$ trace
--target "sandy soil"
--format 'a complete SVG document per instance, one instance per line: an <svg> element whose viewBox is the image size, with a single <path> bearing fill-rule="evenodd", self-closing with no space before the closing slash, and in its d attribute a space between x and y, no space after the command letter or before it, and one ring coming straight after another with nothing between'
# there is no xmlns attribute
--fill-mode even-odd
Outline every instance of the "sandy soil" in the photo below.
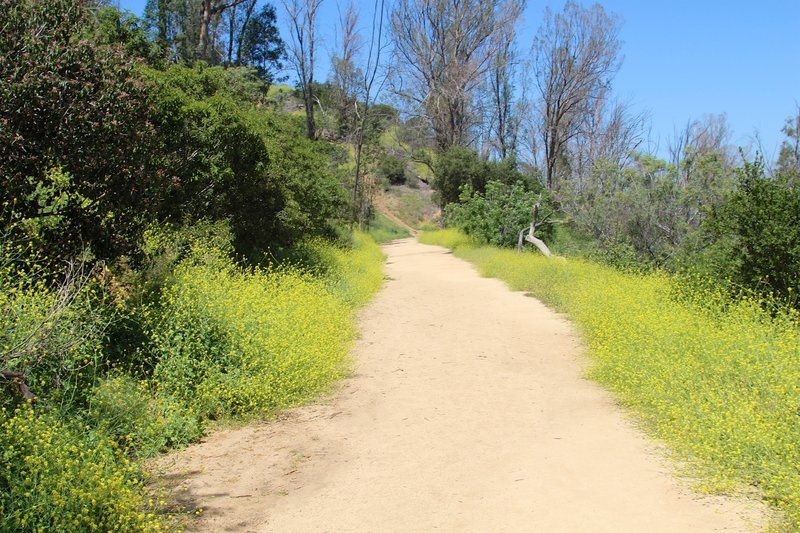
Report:
<svg viewBox="0 0 800 533"><path fill-rule="evenodd" d="M354 375L343 382L335 395L317 404L290 411L276 421L238 430L216 432L199 445L173 456L165 479L179 490L186 504L204 509L192 529L206 531L301 532L394 531L680 532L697 531L755 531L764 526L764 511L758 502L693 495L685 483L671 475L671 468L614 403L610 395L582 377L585 363L570 324L534 299L509 291L500 281L480 278L471 266L441 249L406 240L385 246L389 282L363 314Z"/></svg>

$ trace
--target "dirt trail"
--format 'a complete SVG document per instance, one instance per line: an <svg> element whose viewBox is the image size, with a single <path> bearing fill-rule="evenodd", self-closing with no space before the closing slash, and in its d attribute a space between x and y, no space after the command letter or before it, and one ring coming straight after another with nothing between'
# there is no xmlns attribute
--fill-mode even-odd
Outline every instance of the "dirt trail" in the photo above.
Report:
<svg viewBox="0 0 800 533"><path fill-rule="evenodd" d="M364 313L356 353L356 371L331 398L319 404L291 411L279 421L235 431L218 432L177 457L169 478L184 489L186 500L205 509L195 529L209 531L339 532L444 531L623 532L756 531L763 525L762 507L755 502L696 496L672 476L657 450L626 419L608 394L583 378L582 351L568 323L534 299L509 291L500 281L479 278L472 267L441 249L405 240L386 246L389 282Z"/></svg>

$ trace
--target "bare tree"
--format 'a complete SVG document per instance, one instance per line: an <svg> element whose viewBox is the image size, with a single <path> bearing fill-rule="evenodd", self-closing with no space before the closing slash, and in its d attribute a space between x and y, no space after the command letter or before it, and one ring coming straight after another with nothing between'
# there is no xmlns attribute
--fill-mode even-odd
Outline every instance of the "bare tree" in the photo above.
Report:
<svg viewBox="0 0 800 533"><path fill-rule="evenodd" d="M568 147L568 165L572 178L576 182L573 189L580 192L589 179L596 164L600 161L621 168L625 167L631 163L635 152L645 140L646 115L642 113L633 113L624 102L611 102L605 95L594 100L591 108L581 119L577 126L577 133Z"/></svg>
<svg viewBox="0 0 800 533"><path fill-rule="evenodd" d="M616 17L608 15L599 4L584 8L569 0L565 5L562 12L554 15L548 8L545 13L545 19L534 40L532 51L532 66L535 86L539 94L537 109L539 120L538 134L544 154L544 178L549 189L556 187L561 164L566 161L566 149L569 142L580 133L580 125L585 116L592 112L595 100L603 97L620 65L618 57L621 43L618 39L619 23Z"/></svg>
<svg viewBox="0 0 800 533"><path fill-rule="evenodd" d="M303 97L306 119L307 137L313 141L316 137L316 126L314 116L315 97L313 92L316 45L316 25L317 13L322 0L284 0L283 4L289 21L291 38L288 43L288 60L297 75Z"/></svg>
<svg viewBox="0 0 800 533"><path fill-rule="evenodd" d="M519 124L518 117L515 112L513 99L514 93L513 83L517 61L513 48L514 40L513 27L506 28L506 33L501 39L489 73L489 82L492 110L489 128L492 146L502 160L516 152L516 148Z"/></svg>
<svg viewBox="0 0 800 533"><path fill-rule="evenodd" d="M682 188L686 188L695 180L698 164L712 156L716 158L719 165L722 169L731 169L736 163L736 152L730 142L732 132L725 113L716 115L705 115L701 120L689 120L681 131L677 132L669 147L670 158L677 172L677 182Z"/></svg>
<svg viewBox="0 0 800 533"><path fill-rule="evenodd" d="M353 220L361 226L364 222L365 208L362 179L363 155L365 140L365 130L372 111L373 104L384 87L386 76L382 71L383 67L383 59L387 46L384 25L386 14L385 0L375 0L367 54L361 70L362 74L359 80L359 92L361 96L361 102L356 104L355 109L357 124L355 135L355 170L353 192L354 214Z"/></svg>
<svg viewBox="0 0 800 533"><path fill-rule="evenodd" d="M473 104L474 93L483 81L495 58L505 30L514 24L521 12L523 0L399 0L391 18L391 25L397 58L395 82L395 89L399 96L419 113L427 117L434 132L437 148L443 151L454 145L467 145L471 142L470 129L475 123Z"/></svg>
<svg viewBox="0 0 800 533"><path fill-rule="evenodd" d="M780 176L791 184L800 179L800 105L797 105L795 116L788 118L782 130L785 135L785 138L780 147L776 170Z"/></svg>
<svg viewBox="0 0 800 533"><path fill-rule="evenodd" d="M357 29L359 15L355 5L352 1L343 13L340 13L338 43L338 53L333 55L331 59L332 71L332 79L334 87L334 100L341 130L352 135L355 129L353 122L355 114L355 107L359 98L358 91L360 87L359 77L360 71L356 65L357 58L363 46L363 41Z"/></svg>

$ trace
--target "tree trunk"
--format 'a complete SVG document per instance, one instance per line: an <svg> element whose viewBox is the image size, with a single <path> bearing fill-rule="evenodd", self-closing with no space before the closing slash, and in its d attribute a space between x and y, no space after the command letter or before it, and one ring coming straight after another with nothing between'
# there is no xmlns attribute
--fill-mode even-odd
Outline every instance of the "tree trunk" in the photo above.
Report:
<svg viewBox="0 0 800 533"><path fill-rule="evenodd" d="M525 238L525 241L535 245L543 255L547 257L551 257L552 253L544 242L529 233Z"/></svg>
<svg viewBox="0 0 800 533"><path fill-rule="evenodd" d="M237 65L241 65L241 50L245 36L245 32L247 28L255 6L257 0L252 0L248 6L245 15L245 17L239 32L237 44L236 63Z"/></svg>
<svg viewBox="0 0 800 533"><path fill-rule="evenodd" d="M232 64L233 47L235 31L236 7L233 7L232 11L229 15L229 28L227 56L227 60L225 64L226 68Z"/></svg>
<svg viewBox="0 0 800 533"><path fill-rule="evenodd" d="M316 140L316 130L314 114L314 102L313 100L314 96L310 82L307 82L304 91L304 101L306 120L307 136L309 140Z"/></svg>
<svg viewBox="0 0 800 533"><path fill-rule="evenodd" d="M203 0L202 4L200 26L198 45L197 52L197 57L202 59L206 58L207 45L208 39L208 32L212 14L212 4L213 0Z"/></svg>

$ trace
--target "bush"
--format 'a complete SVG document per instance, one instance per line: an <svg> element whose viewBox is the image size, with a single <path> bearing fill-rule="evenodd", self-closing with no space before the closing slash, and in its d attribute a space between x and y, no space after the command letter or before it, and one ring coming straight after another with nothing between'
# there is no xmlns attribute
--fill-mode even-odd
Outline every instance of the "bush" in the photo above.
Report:
<svg viewBox="0 0 800 533"><path fill-rule="evenodd" d="M145 381L138 381L129 376L123 374L102 378L91 392L88 409L88 419L99 432L114 440L117 446L131 457L146 458L171 448L179 448L185 446L201 437L204 429L200 419L193 410L182 405L165 395L156 396L152 387Z"/></svg>
<svg viewBox="0 0 800 533"><path fill-rule="evenodd" d="M517 244L519 231L530 225L533 207L539 195L524 188L523 184L519 182L509 186L497 181L490 181L486 184L485 193L476 192L468 185L464 186L458 204L452 203L447 206L445 212L445 220L447 224L457 227L480 242L500 246L513 246ZM545 225L537 230L537 237L547 241L552 235L552 225Z"/></svg>
<svg viewBox="0 0 800 533"><path fill-rule="evenodd" d="M246 269L233 262L228 232L218 223L186 229L152 228L148 233L145 258L154 270L145 278L159 297L142 298L137 306L119 311L141 332L135 343L116 333L112 339L126 342L114 352L102 344L102 328L94 327L99 304L105 321L111 315L87 285L73 294L56 316L51 311L57 294L35 279L36 272L19 268L6 248L0 248L0 311L0 341L5 348L0 370L20 371L37 396L36 411L25 405L13 383L8 383L0 407L0 530L156 530L161 525L142 485L141 471L134 461L196 440L202 433L204 420L224 416L259 417L323 391L348 369L348 351L354 334L352 309L364 303L382 283L381 251L365 234L355 234L351 247L333 246L315 239L302 246L307 256L316 256L319 267L313 272L286 265L263 269ZM24 346L27 338L32 348L21 352L23 357L9 357L9 347Z"/></svg>
<svg viewBox="0 0 800 533"><path fill-rule="evenodd" d="M1 383L5 385L0 404L8 407L20 403L22 386L29 388L38 401L49 405L74 406L80 404L84 398L84 391L91 387L102 357L101 348L101 334L112 315L104 305L88 269L79 264L69 269L66 277L56 291L50 288L46 277L30 260L29 246L15 246L7 242L0 242L0 359L0 371L17 373L22 375L14 384L2 379Z"/></svg>
<svg viewBox="0 0 800 533"><path fill-rule="evenodd" d="M764 175L763 162L759 159L752 163L745 163L739 174L739 187L722 207L712 212L712 218L706 226L714 242L698 255L702 262L708 262L717 277L726 278L730 277L735 284L763 295L776 295L800 308L800 300L797 295L800 291L800 184L793 184L777 179L770 179Z"/></svg>
<svg viewBox="0 0 800 533"><path fill-rule="evenodd" d="M99 258L109 258L134 251L143 218L156 211L162 190L166 189L166 176L148 171L154 135L147 89L136 77L137 63L126 56L121 46L97 43L91 37L95 22L87 2L76 0L0 0L0 107L0 174L4 179L0 201L3 216L4 232L18 231L17 220L36 220L51 206L41 204L40 185L53 186L47 175L52 168L62 169L62 175L74 177L57 183L59 198L72 200L59 205L60 223L41 227L35 236L54 261L72 258L88 246Z"/></svg>
<svg viewBox="0 0 800 533"><path fill-rule="evenodd" d="M304 137L297 121L290 117L273 114L258 106L260 82L251 78L252 72L246 69L198 66L191 68L175 65L164 71L148 70L147 76L155 86L153 97L157 111L155 121L160 133L162 160L160 164L171 177L170 194L161 211L161 218L176 224L187 223L187 213L202 213L204 219L230 221L237 251L252 258L271 245L288 245L310 235L327 234L330 229L329 222L344 201L336 177L328 166L325 143L314 143Z"/></svg>
<svg viewBox="0 0 800 533"><path fill-rule="evenodd" d="M401 185L406 183L406 170L405 161L400 158L390 155L386 155L379 160L378 167L378 172L379 176L388 180L391 185Z"/></svg>
<svg viewBox="0 0 800 533"><path fill-rule="evenodd" d="M468 186L474 191L481 194L485 192L487 184L492 180L510 186L520 182L525 189L538 192L542 190L541 184L530 176L523 174L518 170L516 160L512 157L499 161L483 161L476 151L458 146L454 146L438 156L435 162L434 169L435 178L432 184L439 196L440 205L444 208L450 203L458 202L463 187Z"/></svg>
<svg viewBox="0 0 800 533"><path fill-rule="evenodd" d="M482 161L474 150L455 146L437 158L435 165L435 177L433 184L439 195L440 206L445 207L450 203L459 201L462 186L469 185L472 191L483 192L489 177L489 169L486 163Z"/></svg>
<svg viewBox="0 0 800 533"><path fill-rule="evenodd" d="M324 390L347 370L349 344L353 337L351 307L362 303L381 285L380 250L364 236L356 235L356 248L350 251L324 245L319 240L304 244L318 259L318 277L287 266L268 269L242 270L221 253L212 261L195 262L191 258L211 253L201 247L176 269L173 284L164 291L159 308L149 311L147 330L154 348L155 371L153 376L161 395L173 397L202 417L263 415L294 404Z"/></svg>

